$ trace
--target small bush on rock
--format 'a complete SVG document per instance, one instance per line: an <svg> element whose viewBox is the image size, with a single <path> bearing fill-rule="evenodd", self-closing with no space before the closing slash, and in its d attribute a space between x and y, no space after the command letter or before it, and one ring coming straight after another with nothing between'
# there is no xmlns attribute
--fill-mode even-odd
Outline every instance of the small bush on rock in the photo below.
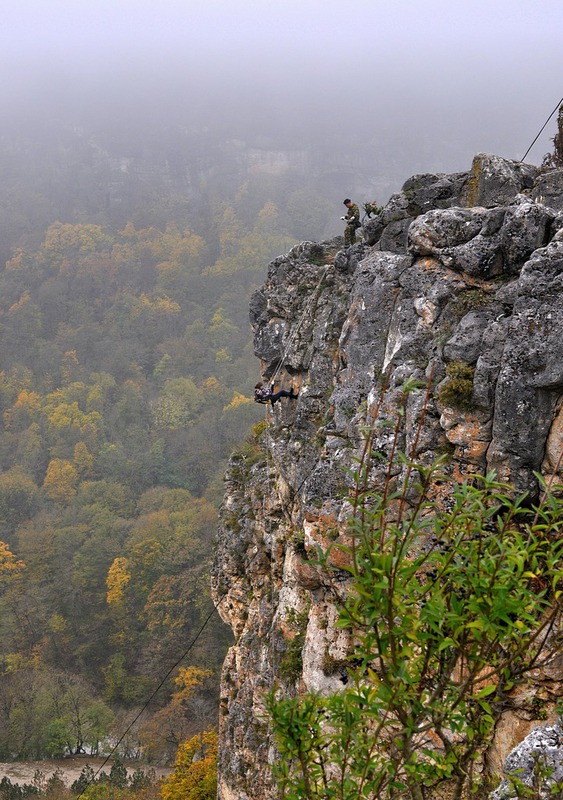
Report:
<svg viewBox="0 0 563 800"><path fill-rule="evenodd" d="M472 407L472 400L474 369L467 362L461 361L456 361L449 363L446 367L446 379L440 387L438 394L438 399L441 404L464 410L470 410Z"/></svg>

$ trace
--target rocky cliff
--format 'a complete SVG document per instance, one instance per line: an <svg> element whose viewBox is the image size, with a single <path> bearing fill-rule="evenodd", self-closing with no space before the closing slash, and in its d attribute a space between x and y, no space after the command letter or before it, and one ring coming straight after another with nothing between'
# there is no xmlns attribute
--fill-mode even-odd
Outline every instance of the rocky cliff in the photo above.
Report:
<svg viewBox="0 0 563 800"><path fill-rule="evenodd" d="M416 447L418 459L431 461L439 452L449 454L449 471L459 477L493 470L519 491L538 492L537 472L548 476L559 470L563 442L563 170L549 172L492 156L478 155L467 173L413 176L374 218L364 221L362 242L344 250L341 238L322 243L305 242L270 263L266 282L251 300L250 316L263 377L300 390L298 401L285 400L265 412L265 422L230 460L213 583L217 610L233 629L237 641L228 653L222 678L220 796L224 800L257 800L276 797L269 768L276 755L264 709L264 693L275 684L290 694L303 688L327 690L340 688L347 647L346 635L334 625L336 613L325 575L306 558L307 550L325 549L341 536L349 468L360 445L362 424L392 414L407 378L431 384L431 395L420 427L425 390L409 394L402 448ZM538 724L536 696L548 721L563 686L563 657L535 673L534 680L501 721L488 755L490 769L500 775L505 757ZM384 458L392 446L383 429L376 444Z"/></svg>

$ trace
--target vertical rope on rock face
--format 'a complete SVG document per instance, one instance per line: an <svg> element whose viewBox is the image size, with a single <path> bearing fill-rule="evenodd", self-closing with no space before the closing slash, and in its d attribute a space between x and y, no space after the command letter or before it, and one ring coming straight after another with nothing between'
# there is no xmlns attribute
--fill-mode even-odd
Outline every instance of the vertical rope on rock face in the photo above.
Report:
<svg viewBox="0 0 563 800"><path fill-rule="evenodd" d="M297 323L291 331L276 368L270 380L271 387L273 386L285 363L286 359L306 318L311 316L314 305L318 300L326 276L332 264L328 263L323 271L318 282L305 305ZM275 535L271 528L269 534L271 538L270 545L270 578L269 597L271 618L270 625L270 634L268 644L268 659L271 669L274 665L275 638L273 626L274 620L274 611L275 579L274 568L275 560ZM275 487L271 484L275 466L273 460L270 434L268 425L266 447L266 484L262 499L262 513L264 528L266 534L267 506L268 501L272 496ZM265 407L265 418L268 423L268 408Z"/></svg>
<svg viewBox="0 0 563 800"><path fill-rule="evenodd" d="M273 466L273 462L271 450L271 440L268 426L267 430L266 451L266 491L263 492L262 505L262 516L264 523L264 533L266 532L265 527L267 516L267 510L266 505L271 493L270 486L270 476ZM270 543L270 584L269 591L270 597L271 621L270 634L268 642L268 655L269 663L272 664L273 646L273 637L272 633L274 600L274 576L273 572L275 560L274 557L274 538L270 529L271 542ZM267 407L265 411L267 421Z"/></svg>
<svg viewBox="0 0 563 800"><path fill-rule="evenodd" d="M306 317L312 309L313 301L318 299L318 295L325 277L332 264L328 264L323 272L319 281L314 291L309 299L297 324L291 333L275 371L270 381L272 385L275 381L283 365L295 338L302 324Z"/></svg>

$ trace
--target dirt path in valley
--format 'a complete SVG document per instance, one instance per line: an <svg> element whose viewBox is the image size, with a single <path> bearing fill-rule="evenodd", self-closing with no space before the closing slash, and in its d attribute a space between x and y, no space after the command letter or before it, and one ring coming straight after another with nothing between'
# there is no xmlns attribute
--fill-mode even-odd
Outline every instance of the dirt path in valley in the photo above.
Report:
<svg viewBox="0 0 563 800"><path fill-rule="evenodd" d="M31 784L37 771L41 771L47 780L58 770L62 773L65 783L69 786L78 779L84 767L88 764L95 771L99 769L105 759L94 757L83 756L60 759L26 762L0 762L0 780L6 776L12 783L22 784L26 783ZM136 762L130 762L125 765L130 775L134 770L141 769L147 772L153 768L157 776L162 777L169 775L173 769L164 767L154 767L148 764ZM107 763L103 771L109 773L111 766L111 762Z"/></svg>

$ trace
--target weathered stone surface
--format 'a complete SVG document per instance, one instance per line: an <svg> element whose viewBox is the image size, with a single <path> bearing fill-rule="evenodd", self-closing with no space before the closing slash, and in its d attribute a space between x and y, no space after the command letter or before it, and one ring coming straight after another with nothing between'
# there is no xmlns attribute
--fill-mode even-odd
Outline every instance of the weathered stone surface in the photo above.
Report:
<svg viewBox="0 0 563 800"><path fill-rule="evenodd" d="M375 245L380 239L385 227L385 224L379 215L374 218L365 220L363 224L363 229L364 241L371 246Z"/></svg>
<svg viewBox="0 0 563 800"><path fill-rule="evenodd" d="M546 444L544 459L542 466L542 473L550 476L555 474L561 466L561 461L563 458L563 395L560 395L557 401L556 409L547 439Z"/></svg>
<svg viewBox="0 0 563 800"><path fill-rule="evenodd" d="M502 311L488 326L483 333L481 340L481 351L477 359L473 381L473 401L482 408L493 408L497 381L504 352L504 347L508 333L508 317Z"/></svg>
<svg viewBox="0 0 563 800"><path fill-rule="evenodd" d="M416 175L407 180L402 187L402 192L408 199L407 209L410 216L415 217L432 209L443 208L459 205L463 194L468 177L468 173L445 174L430 174Z"/></svg>
<svg viewBox="0 0 563 800"><path fill-rule="evenodd" d="M458 325L454 334L444 345L443 353L446 360L451 361L464 361L470 364L475 364L482 351L482 342L486 330L496 317L495 310L489 308L482 311L471 311L462 318Z"/></svg>
<svg viewBox="0 0 563 800"><path fill-rule="evenodd" d="M558 397L563 392L563 304L562 300L563 278L563 242L553 241L546 247L536 251L522 269L518 283L518 294L510 320L497 382L494 407L493 437L488 458L490 466L522 491L537 492L537 482L533 474L541 465L549 431L555 416Z"/></svg>
<svg viewBox="0 0 563 800"><path fill-rule="evenodd" d="M514 274L518 273L521 267L535 250L544 246L550 238L549 233L554 216L545 206L527 202L511 207L507 210L502 227L501 242L504 263L509 265L508 271Z"/></svg>
<svg viewBox="0 0 563 800"><path fill-rule="evenodd" d="M404 253L406 244L408 239L408 233L412 219L411 221L411 217L404 219L391 222L384 228L379 241L379 248L384 251L395 253Z"/></svg>
<svg viewBox="0 0 563 800"><path fill-rule="evenodd" d="M352 246L338 251L335 256L334 263L335 268L342 274L352 274L362 259L368 251L367 246L364 242L360 242Z"/></svg>
<svg viewBox="0 0 563 800"><path fill-rule="evenodd" d="M509 160L494 155L484 154L477 154L473 161L466 185L465 206L482 206L486 207L507 205L511 203L517 194L531 190L540 171L538 167Z"/></svg>
<svg viewBox="0 0 563 800"><path fill-rule="evenodd" d="M363 226L365 242L370 245L378 245L379 249L397 253L403 253L407 242L408 230L413 219L435 208L447 208L461 204L468 173L459 173L454 175L436 174L416 175L406 181L400 192L392 196L387 204L376 217L365 221Z"/></svg>
<svg viewBox="0 0 563 800"><path fill-rule="evenodd" d="M467 243L480 233L489 214L488 210L481 208L474 209L456 208L455 209L430 211L413 223L410 234L409 241L411 252L416 255L436 255L440 253L446 248L451 248Z"/></svg>
<svg viewBox="0 0 563 800"><path fill-rule="evenodd" d="M431 211L415 220L409 230L409 251L415 255L431 255L438 259L443 265L474 277L491 277L501 273L503 266L501 250L502 239L499 232L504 216L504 210L452 208L447 210Z"/></svg>
<svg viewBox="0 0 563 800"><path fill-rule="evenodd" d="M529 195L533 198L534 202L541 203L550 208L559 211L563 211L563 169L549 171L541 174L537 177L531 190Z"/></svg>
<svg viewBox="0 0 563 800"><path fill-rule="evenodd" d="M537 777L535 768L539 768L541 787L539 796L546 799L554 796L549 787L563 782L563 727L560 722L555 725L535 728L510 754L507 758L504 767L505 775L513 776L527 787L533 787ZM505 779L499 788L490 795L490 800L515 800L522 795L515 789L509 780Z"/></svg>
<svg viewBox="0 0 563 800"><path fill-rule="evenodd" d="M264 694L274 686L289 693L305 688L321 691L337 691L345 675L348 642L337 625L332 593L336 581L346 579L346 527L356 459L361 451L365 427L377 420L395 419L407 379L431 385L409 393L398 446L430 464L438 452L452 454L447 468L457 479L495 469L499 478L534 497L538 491L537 472L561 478L563 368L563 220L555 190L548 203L533 194L532 186L557 186L558 177L540 176L538 168L490 156L477 156L469 174L414 176L364 228L364 241L343 249L341 236L329 242L305 242L271 262L265 283L252 297L250 317L263 376L300 389L298 402L286 400L267 411L268 428L262 458L248 468L240 458L233 460L228 475L212 586L219 611L238 637L226 660L223 674L219 800L272 800L277 796L270 769L277 752L264 713ZM550 712L563 688L563 665L554 660L533 674L526 694L512 699L488 751L491 771L500 768L509 750L531 731L535 698L546 698ZM375 487L383 481L394 438L390 426L377 428L372 444L379 457L370 468L369 479ZM474 367L472 388L464 399L439 391L448 384L447 368L454 361ZM318 548L329 558L330 577L314 561Z"/></svg>

